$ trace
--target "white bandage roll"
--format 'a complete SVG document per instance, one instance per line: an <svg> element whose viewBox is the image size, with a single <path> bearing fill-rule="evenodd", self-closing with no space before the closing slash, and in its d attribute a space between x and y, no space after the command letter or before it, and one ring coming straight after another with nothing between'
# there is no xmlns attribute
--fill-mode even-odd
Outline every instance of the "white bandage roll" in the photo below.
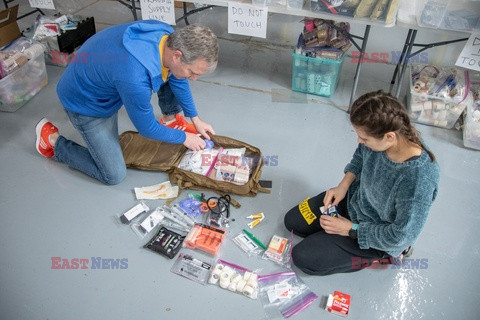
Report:
<svg viewBox="0 0 480 320"><path fill-rule="evenodd" d="M230 278L235 272L235 270L228 266L224 266L222 270L222 273L225 273L229 275Z"/></svg>
<svg viewBox="0 0 480 320"><path fill-rule="evenodd" d="M257 281L253 281L249 280L246 284L247 286L251 287L256 290L258 287L258 283Z"/></svg>
<svg viewBox="0 0 480 320"><path fill-rule="evenodd" d="M222 268L218 268L217 270L216 266L213 270L209 279L209 283L214 284L215 284L219 281L221 272L222 272Z"/></svg>
<svg viewBox="0 0 480 320"><path fill-rule="evenodd" d="M246 281L242 279L238 283L237 281L236 287L236 291L239 292L243 292L243 290L246 284Z"/></svg>
<svg viewBox="0 0 480 320"><path fill-rule="evenodd" d="M231 282L233 283L237 283L241 280L243 279L242 275L241 275L237 273L235 273L231 278Z"/></svg>
<svg viewBox="0 0 480 320"><path fill-rule="evenodd" d="M220 272L220 281L228 281L229 284L232 278L232 274L229 272L224 270L224 272L223 270L221 274Z"/></svg>
<svg viewBox="0 0 480 320"><path fill-rule="evenodd" d="M254 273L253 272L247 282L247 285L255 289L255 291L258 287L258 275Z"/></svg>
<svg viewBox="0 0 480 320"><path fill-rule="evenodd" d="M223 270L225 266L222 264L218 264L214 267L214 271L217 270L221 271Z"/></svg>
<svg viewBox="0 0 480 320"><path fill-rule="evenodd" d="M230 283L230 278L220 278L219 284L221 288L227 289L229 287Z"/></svg>
<svg viewBox="0 0 480 320"><path fill-rule="evenodd" d="M236 292L236 283L233 283L231 281L228 287L228 290L234 292Z"/></svg>
<svg viewBox="0 0 480 320"><path fill-rule="evenodd" d="M217 284L219 280L219 278L214 276L215 275L211 275L208 282L211 284Z"/></svg>
<svg viewBox="0 0 480 320"><path fill-rule="evenodd" d="M248 297L252 297L255 291L255 289L247 285L243 288L242 294L243 292L243 296L244 295Z"/></svg>
<svg viewBox="0 0 480 320"><path fill-rule="evenodd" d="M243 274L243 278L245 281L249 281L248 280L252 274L251 272L245 271L244 276Z"/></svg>

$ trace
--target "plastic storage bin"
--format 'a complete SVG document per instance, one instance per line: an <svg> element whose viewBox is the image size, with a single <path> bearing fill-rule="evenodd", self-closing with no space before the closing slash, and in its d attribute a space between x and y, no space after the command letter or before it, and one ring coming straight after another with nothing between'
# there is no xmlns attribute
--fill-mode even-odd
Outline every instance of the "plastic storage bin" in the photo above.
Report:
<svg viewBox="0 0 480 320"><path fill-rule="evenodd" d="M303 8L304 4L304 0L288 0L286 1L287 9L290 10L300 10ZM307 11L307 8L306 9Z"/></svg>
<svg viewBox="0 0 480 320"><path fill-rule="evenodd" d="M431 65L416 64L412 64L410 68L410 89L407 95L407 104L409 113L412 120L419 123L450 129L453 127L465 108L471 101L469 93L469 75L468 71L453 67L446 67L442 68Z"/></svg>
<svg viewBox="0 0 480 320"><path fill-rule="evenodd" d="M420 26L425 27L459 31L474 32L480 31L480 1L472 0L421 0L417 5L417 21Z"/></svg>
<svg viewBox="0 0 480 320"><path fill-rule="evenodd" d="M48 84L48 79L46 70L44 54L43 52L32 59L22 67L11 74L0 80L0 111L13 112L17 110L27 102L45 86Z"/></svg>
<svg viewBox="0 0 480 320"><path fill-rule="evenodd" d="M464 121L463 134L463 138L464 146L470 148L480 150L480 73L471 72L471 76L470 78L471 82L470 89L472 96L472 102L467 105L465 117Z"/></svg>
<svg viewBox="0 0 480 320"><path fill-rule="evenodd" d="M336 60L325 58L314 58L294 53L293 52L292 90L302 92L314 94L327 97L331 97L334 93L338 83L340 71L343 64L344 56L340 59Z"/></svg>

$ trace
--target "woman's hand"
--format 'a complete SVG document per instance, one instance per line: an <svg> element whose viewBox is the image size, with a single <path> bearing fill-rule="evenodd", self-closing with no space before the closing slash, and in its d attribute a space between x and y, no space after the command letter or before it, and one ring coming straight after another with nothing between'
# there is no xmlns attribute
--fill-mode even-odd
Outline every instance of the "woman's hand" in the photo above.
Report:
<svg viewBox="0 0 480 320"><path fill-rule="evenodd" d="M336 234L344 236L348 236L350 230L354 224L349 220L340 215L337 217L333 217L326 215L321 214L320 219L320 224L327 234Z"/></svg>
<svg viewBox="0 0 480 320"><path fill-rule="evenodd" d="M333 205L338 205L345 197L348 189L343 188L339 186L326 190L326 194L323 201L324 203L325 210L328 208Z"/></svg>
<svg viewBox="0 0 480 320"><path fill-rule="evenodd" d="M352 172L346 172L343 178L337 187L327 190L326 194L324 198L324 204L326 210L329 206L333 205L337 205L344 199L351 184L355 181L356 177Z"/></svg>
<svg viewBox="0 0 480 320"><path fill-rule="evenodd" d="M192 118L191 117L192 122L194 125L197 131L204 137L209 140L210 140L209 132L211 134L215 134L215 133L211 125L207 123L202 120L197 116Z"/></svg>

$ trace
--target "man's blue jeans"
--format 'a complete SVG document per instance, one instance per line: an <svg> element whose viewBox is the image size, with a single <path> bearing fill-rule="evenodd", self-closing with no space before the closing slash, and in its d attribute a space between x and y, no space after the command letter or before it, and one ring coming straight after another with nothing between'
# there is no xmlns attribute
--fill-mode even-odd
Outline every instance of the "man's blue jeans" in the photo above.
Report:
<svg viewBox="0 0 480 320"><path fill-rule="evenodd" d="M54 147L55 158L60 162L67 164L69 167L80 171L106 184L112 185L120 183L126 177L126 167L123 156L118 137L118 115L116 114L108 118L99 118L86 116L65 110L71 122L76 129L82 136L86 144L86 148L60 135L57 140ZM177 101L167 82L158 92L159 104L163 114L168 115L175 114L181 111Z"/></svg>

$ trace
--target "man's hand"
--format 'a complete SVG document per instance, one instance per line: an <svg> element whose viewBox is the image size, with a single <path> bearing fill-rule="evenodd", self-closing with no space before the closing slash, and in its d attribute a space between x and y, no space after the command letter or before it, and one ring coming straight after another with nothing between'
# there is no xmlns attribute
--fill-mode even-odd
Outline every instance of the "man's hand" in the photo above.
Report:
<svg viewBox="0 0 480 320"><path fill-rule="evenodd" d="M327 234L336 234L344 236L348 236L350 230L354 224L349 220L340 215L337 217L333 217L326 215L321 214L320 219L320 224Z"/></svg>
<svg viewBox="0 0 480 320"><path fill-rule="evenodd" d="M195 127L198 132L204 137L209 140L210 140L210 137L208 133L212 134L216 134L215 133L211 125L203 121L197 116L192 118L191 119L191 120Z"/></svg>
<svg viewBox="0 0 480 320"><path fill-rule="evenodd" d="M186 138L183 144L189 149L196 151L202 150L205 148L206 144L204 140L195 134L189 133L186 132Z"/></svg>

